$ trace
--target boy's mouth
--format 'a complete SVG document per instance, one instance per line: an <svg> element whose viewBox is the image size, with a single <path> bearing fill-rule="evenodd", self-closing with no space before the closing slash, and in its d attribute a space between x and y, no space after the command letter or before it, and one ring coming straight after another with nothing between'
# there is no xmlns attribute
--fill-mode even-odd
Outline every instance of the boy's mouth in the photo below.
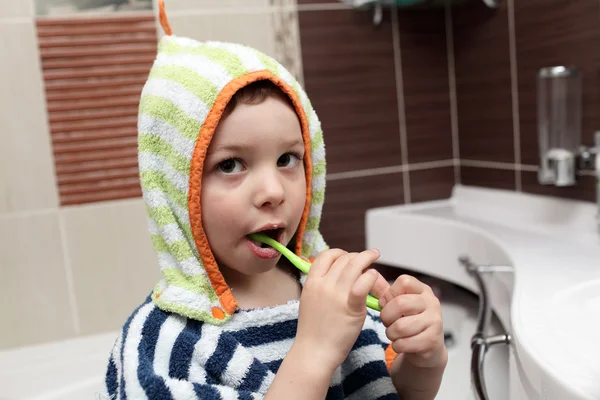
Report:
<svg viewBox="0 0 600 400"><path fill-rule="evenodd" d="M262 243L256 241L247 236L246 237L248 246L252 253L257 257L261 259L274 259L280 256L282 254L280 252L269 246ZM283 244L285 229L274 224L270 225L268 229L263 229L251 233L257 233L264 234Z"/></svg>
<svg viewBox="0 0 600 400"><path fill-rule="evenodd" d="M251 232L254 233L258 233L263 234L272 238L282 244L284 229L285 228L281 227L279 228L267 229L259 231ZM247 235L247 238L259 247L264 248L268 248L271 247L263 243L250 239Z"/></svg>

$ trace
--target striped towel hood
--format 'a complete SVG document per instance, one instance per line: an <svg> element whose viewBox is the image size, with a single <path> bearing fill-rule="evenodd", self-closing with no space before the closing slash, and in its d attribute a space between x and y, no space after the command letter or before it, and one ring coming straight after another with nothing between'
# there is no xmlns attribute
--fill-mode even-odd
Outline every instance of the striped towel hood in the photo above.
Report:
<svg viewBox="0 0 600 400"><path fill-rule="evenodd" d="M139 109L138 130L139 161L141 184L149 218L149 227L153 245L158 257L162 278L152 292L152 300L162 310L177 313L189 318L214 324L222 324L229 320L238 307L237 302L222 275L211 251L201 220L201 189L203 164L207 150L226 105L239 89L257 80L270 80L289 96L300 120L306 153L304 160L307 186L307 199L296 237L295 253L305 258L311 258L327 248L318 230L324 197L325 179L325 150L320 122L305 92L291 74L278 62L254 49L236 44L216 42L202 42L173 35L164 12L164 4L160 1L160 20L166 33L159 42L158 53L142 93Z"/></svg>

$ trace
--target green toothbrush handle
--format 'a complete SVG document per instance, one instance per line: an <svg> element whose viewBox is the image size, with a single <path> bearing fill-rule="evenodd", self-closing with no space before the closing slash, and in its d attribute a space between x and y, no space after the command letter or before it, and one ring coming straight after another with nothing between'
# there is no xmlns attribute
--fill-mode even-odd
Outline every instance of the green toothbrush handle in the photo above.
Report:
<svg viewBox="0 0 600 400"><path fill-rule="evenodd" d="M382 309L379 304L379 300L375 297L370 295L368 295L366 301L366 306L370 308L377 311L381 311Z"/></svg>
<svg viewBox="0 0 600 400"><path fill-rule="evenodd" d="M268 236L263 234L250 234L249 236L253 239L262 243L264 243L272 247L281 253L298 269L305 274L308 274L311 264L298 256L280 243ZM377 311L381 311L381 307L379 305L379 300L371 295L368 295L366 301L367 307Z"/></svg>

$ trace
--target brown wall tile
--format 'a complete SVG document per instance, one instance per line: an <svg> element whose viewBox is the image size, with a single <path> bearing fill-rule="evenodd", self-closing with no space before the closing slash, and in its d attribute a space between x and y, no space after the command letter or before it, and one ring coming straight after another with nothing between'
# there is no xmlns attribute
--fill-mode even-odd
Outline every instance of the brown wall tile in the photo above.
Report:
<svg viewBox="0 0 600 400"><path fill-rule="evenodd" d="M383 25L378 28L373 28L370 13L351 10L332 11L299 11L299 19L305 87L322 123L327 151L328 169L330 173L396 165L401 163L400 143L391 24L387 13Z"/></svg>
<svg viewBox="0 0 600 400"><path fill-rule="evenodd" d="M582 125L584 144L593 145L593 132L600 128L600 99L598 95L600 80L600 53L597 48L600 41L599 1L595 0L562 1L536 0L515 0L515 28L519 89L520 125L522 157L522 162L526 164L538 164L539 157L538 152L536 94L536 76L539 69L546 66L561 65L574 65L582 68L584 85L583 102L583 121Z"/></svg>
<svg viewBox="0 0 600 400"><path fill-rule="evenodd" d="M500 1L500 8L496 10L489 9L480 1L472 1L461 7L453 8L453 30L455 58L460 154L461 159L466 159L503 162L514 162L513 129L508 26L508 14L505 1Z"/></svg>
<svg viewBox="0 0 600 400"><path fill-rule="evenodd" d="M511 190L515 190L515 171L510 170L462 166L461 167L461 184L469 186L480 186L499 189Z"/></svg>
<svg viewBox="0 0 600 400"><path fill-rule="evenodd" d="M523 191L529 193L533 194L551 196L586 201L596 201L596 178L591 176L580 176L576 185L568 187L559 187L547 185L539 185L537 177L537 172L522 171L521 175Z"/></svg>
<svg viewBox="0 0 600 400"><path fill-rule="evenodd" d="M408 163L416 163L453 158L451 119L446 38L445 14L443 10L414 11L398 10L398 24L400 44L408 150Z"/></svg>
<svg viewBox="0 0 600 400"><path fill-rule="evenodd" d="M454 176L454 166L448 167L438 168L422 170L410 171L410 180L411 202L419 202L450 198L455 181Z"/></svg>
<svg viewBox="0 0 600 400"><path fill-rule="evenodd" d="M325 201L320 229L327 244L331 247L338 247L348 251L363 251L365 246L365 213L367 209L399 204L403 204L402 173L395 173L382 175L335 180L327 182Z"/></svg>

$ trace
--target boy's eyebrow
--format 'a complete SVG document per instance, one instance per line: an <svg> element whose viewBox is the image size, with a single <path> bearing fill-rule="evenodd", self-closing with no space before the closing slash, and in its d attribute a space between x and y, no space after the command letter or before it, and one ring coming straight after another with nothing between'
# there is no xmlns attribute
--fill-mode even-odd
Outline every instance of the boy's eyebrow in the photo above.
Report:
<svg viewBox="0 0 600 400"><path fill-rule="evenodd" d="M247 143L237 144L223 144L217 145L208 151L207 155L220 151L224 151L241 152L250 148L250 147ZM303 145L303 139L294 139L282 143L282 147L286 147L287 148L292 147L298 145Z"/></svg>
<svg viewBox="0 0 600 400"><path fill-rule="evenodd" d="M228 151L239 152L248 149L248 146L245 144L223 144L221 145L217 145L213 147L210 147L208 151L207 150L207 155L220 151Z"/></svg>

